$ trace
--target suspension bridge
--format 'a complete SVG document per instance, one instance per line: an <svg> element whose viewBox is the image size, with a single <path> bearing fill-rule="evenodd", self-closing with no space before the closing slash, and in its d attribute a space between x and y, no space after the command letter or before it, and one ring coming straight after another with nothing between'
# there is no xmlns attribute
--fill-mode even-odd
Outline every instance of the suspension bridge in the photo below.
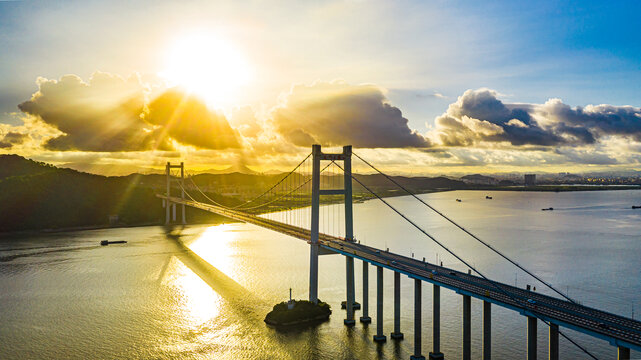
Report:
<svg viewBox="0 0 641 360"><path fill-rule="evenodd" d="M167 188L165 194L156 194L162 199L166 209L166 222L176 221L176 204L181 205L181 222L185 223L185 206L196 208L275 231L308 242L310 249L309 301L318 301L318 257L327 254L342 254L346 260L346 326L355 326L355 303L354 260L362 261L362 323L372 322L369 313L369 268L372 264L376 269L376 333L372 339L377 342L385 342L387 338L383 329L383 272L386 268L394 273L394 328L390 338L402 338L400 319L400 275L406 276L414 280L414 353L410 359L424 359L421 347L423 325L421 313L422 285L424 281L433 285L432 333L433 339L429 359L443 359L444 355L440 349L440 288L451 289L463 297L462 320L462 356L464 360L471 360L471 298L482 300L482 359L491 359L492 304L513 310L526 317L527 335L527 359L537 359L537 327L540 322L548 328L548 358L554 360L559 358L559 336L563 337L593 360L597 357L559 328L564 327L607 341L616 348L617 359L630 359L630 349L641 351L641 322L625 317L582 305L571 298L418 197L411 191L353 152L351 146L344 146L342 153L324 154L319 145L313 145L311 153L292 170L261 194L234 206L224 205L212 199L189 178L191 185L185 183L184 164L176 165L166 164ZM558 296L550 296L492 280L412 220L352 173L352 155L421 203L488 248L553 291ZM462 272L436 264L365 245L355 240L353 232L353 184L377 198L409 224L469 268L468 272ZM289 211L284 214L270 214L269 209L282 209L284 205L296 207L303 211ZM178 183L181 196L171 196L172 181ZM321 197L326 198L333 206L320 207ZM172 175L171 169L180 169L180 175Z"/></svg>

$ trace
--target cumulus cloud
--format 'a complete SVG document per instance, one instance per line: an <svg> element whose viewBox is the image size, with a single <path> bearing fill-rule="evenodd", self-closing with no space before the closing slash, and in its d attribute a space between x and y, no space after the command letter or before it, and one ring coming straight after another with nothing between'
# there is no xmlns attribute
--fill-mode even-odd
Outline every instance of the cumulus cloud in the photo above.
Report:
<svg viewBox="0 0 641 360"><path fill-rule="evenodd" d="M423 148L432 145L425 137L408 127L408 120L402 116L400 109L389 104L382 89L372 85L350 85L343 82L319 82L309 86L303 85L294 86L283 100L282 104L273 109L271 116L275 128L284 138L298 146L309 146L315 143L332 146L351 144L357 147L370 148Z"/></svg>
<svg viewBox="0 0 641 360"><path fill-rule="evenodd" d="M143 118L148 122L163 129L163 133L184 144L194 145L199 148L210 149L240 148L237 132L231 128L226 118L223 114L210 110L199 98L184 93L176 89L170 89L159 96L148 105L148 111Z"/></svg>
<svg viewBox="0 0 641 360"><path fill-rule="evenodd" d="M77 75L65 75L59 80L38 79L39 90L28 100L18 106L23 112L35 116L64 133L46 141L43 146L48 150L121 151L145 150L155 148L166 149L170 148L166 141L158 138L159 132L141 118L145 103L145 89L136 76L126 79L106 73L96 72L86 84Z"/></svg>
<svg viewBox="0 0 641 360"><path fill-rule="evenodd" d="M582 146L594 144L607 136L618 136L629 137L641 142L641 109L629 106L593 105L573 108L558 99L552 99L543 104L506 104L497 98L497 92L487 89L468 90L454 103L450 104L446 112L436 119L436 128L431 134L446 146L471 146L486 143L507 143L513 147L530 146L552 147L557 146Z"/></svg>
<svg viewBox="0 0 641 360"><path fill-rule="evenodd" d="M641 109L630 106L596 105L589 105L585 107L580 107L572 108L568 105L564 104L560 99L550 99L545 104L537 107L537 111L551 122L559 124L575 131L587 131L588 133L583 135L586 143L594 142L594 139L600 137L607 135L616 135L633 138L636 141L641 141Z"/></svg>
<svg viewBox="0 0 641 360"><path fill-rule="evenodd" d="M59 131L57 136L46 139L43 143L44 149L59 151L81 151L104 152L163 150L173 150L172 140L199 148L214 149L239 148L238 134L229 125L224 115L211 110L199 99L175 89L166 90L150 102L148 98L150 91L137 75L126 79L107 73L95 72L87 83L75 75L65 75L59 80L37 79L38 91L32 95L31 99L18 105L19 109Z"/></svg>
<svg viewBox="0 0 641 360"><path fill-rule="evenodd" d="M529 106L517 107L518 106L509 107L497 98L497 92L486 89L468 90L454 103L450 104L446 113L436 119L438 136L444 145L451 146L468 146L481 142L507 142L514 146L527 145L535 145L550 146L565 143L567 140L555 132L542 128L531 116Z"/></svg>
<svg viewBox="0 0 641 360"><path fill-rule="evenodd" d="M249 106L244 106L237 108L233 109L230 121L234 128L242 134L242 136L250 138L257 138L264 130L264 125L257 117L255 112L253 108Z"/></svg>

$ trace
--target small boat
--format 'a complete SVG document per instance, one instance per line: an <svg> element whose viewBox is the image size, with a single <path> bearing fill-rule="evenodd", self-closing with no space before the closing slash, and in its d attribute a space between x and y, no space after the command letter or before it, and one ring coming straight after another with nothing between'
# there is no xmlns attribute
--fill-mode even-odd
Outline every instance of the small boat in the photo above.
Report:
<svg viewBox="0 0 641 360"><path fill-rule="evenodd" d="M635 209L640 209L641 207L641 206L634 206L634 205L630 208Z"/></svg>
<svg viewBox="0 0 641 360"><path fill-rule="evenodd" d="M456 199L457 202L462 202L462 200L460 199Z"/></svg>
<svg viewBox="0 0 641 360"><path fill-rule="evenodd" d="M110 244L123 244L128 242L123 240L117 241L102 240L100 243L101 246L106 246Z"/></svg>
<svg viewBox="0 0 641 360"><path fill-rule="evenodd" d="M492 199L492 197L491 196L487 196L484 198L488 199Z"/></svg>
<svg viewBox="0 0 641 360"><path fill-rule="evenodd" d="M551 207L547 208L540 209L543 211L550 211L555 210Z"/></svg>

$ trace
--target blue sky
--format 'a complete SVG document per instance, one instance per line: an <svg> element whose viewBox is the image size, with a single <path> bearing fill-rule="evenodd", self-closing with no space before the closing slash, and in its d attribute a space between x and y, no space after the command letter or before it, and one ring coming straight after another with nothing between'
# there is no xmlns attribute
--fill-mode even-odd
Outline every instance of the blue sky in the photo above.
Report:
<svg viewBox="0 0 641 360"><path fill-rule="evenodd" d="M277 106L280 97L294 85L341 79L350 84L374 84L383 88L390 103L401 110L411 129L423 133L436 126L436 119L468 89L491 88L504 103L542 104L553 97L572 107L603 104L641 106L641 31L637 28L641 3L634 1L603 2L599 1L401 1L397 2L359 1L298 2L294 1L207 2L203 1L103 2L0 2L0 113L0 123L20 126L23 114L16 107L37 91L36 78L58 79L65 74L74 74L87 81L96 70L126 77L138 72L143 78L156 76L163 68L163 55L172 39L186 31L201 31L225 38L238 47L252 65L254 78L236 98L224 104L224 112L229 115L234 107L248 105L257 110Z"/></svg>

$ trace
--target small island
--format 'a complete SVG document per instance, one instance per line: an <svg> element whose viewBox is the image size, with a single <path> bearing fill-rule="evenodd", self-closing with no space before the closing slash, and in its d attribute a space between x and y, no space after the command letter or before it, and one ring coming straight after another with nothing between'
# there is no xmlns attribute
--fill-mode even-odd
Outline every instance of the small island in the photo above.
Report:
<svg viewBox="0 0 641 360"><path fill-rule="evenodd" d="M291 300L282 302L274 306L272 311L267 314L264 320L268 325L279 327L286 327L306 324L328 320L331 313L330 305L322 301L318 300L318 304L305 300Z"/></svg>

